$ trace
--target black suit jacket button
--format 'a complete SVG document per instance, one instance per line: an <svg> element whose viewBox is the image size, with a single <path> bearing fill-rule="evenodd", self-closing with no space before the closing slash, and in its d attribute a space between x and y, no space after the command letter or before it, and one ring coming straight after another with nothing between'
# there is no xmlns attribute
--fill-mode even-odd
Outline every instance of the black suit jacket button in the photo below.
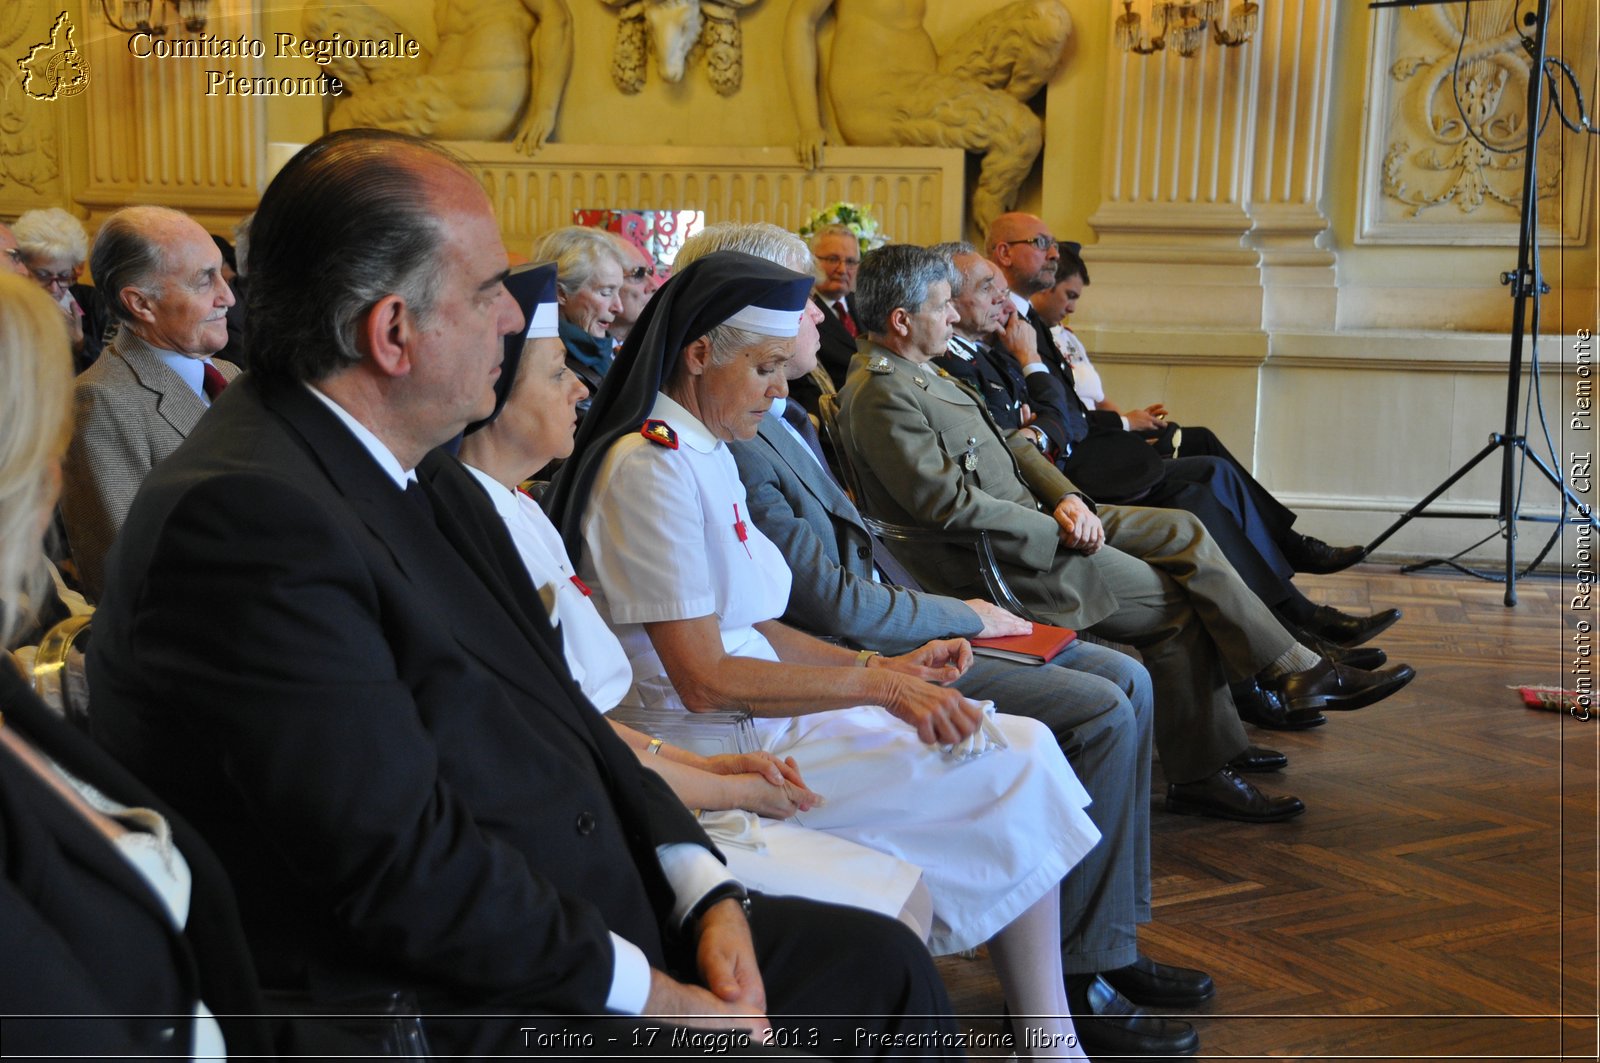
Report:
<svg viewBox="0 0 1600 1063"><path fill-rule="evenodd" d="M592 812L585 811L579 813L575 822L575 827L578 833L585 836L593 833L597 826L597 819Z"/></svg>
<svg viewBox="0 0 1600 1063"><path fill-rule="evenodd" d="M857 555L859 559L866 560L870 560L872 556L872 549L868 546L859 546L857 549Z"/></svg>

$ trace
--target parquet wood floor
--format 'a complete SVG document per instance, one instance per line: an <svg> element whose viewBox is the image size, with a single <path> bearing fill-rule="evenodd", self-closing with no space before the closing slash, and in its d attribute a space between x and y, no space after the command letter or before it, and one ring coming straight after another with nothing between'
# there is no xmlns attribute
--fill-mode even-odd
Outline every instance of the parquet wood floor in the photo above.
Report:
<svg viewBox="0 0 1600 1063"><path fill-rule="evenodd" d="M1208 969L1218 982L1218 996L1192 1018L1201 1033L1203 1058L1296 1060L1597 1059L1597 902L1600 823L1596 802L1600 722L1524 709L1509 685L1573 685L1569 672L1575 623L1553 576L1519 583L1520 606L1504 609L1501 587L1454 575L1400 575L1390 566L1367 565L1338 575L1300 579L1312 599L1358 613L1399 605L1406 618L1376 641L1420 672L1409 688L1379 706L1331 717L1326 727L1295 734L1251 730L1253 741L1287 752L1291 766L1279 776L1257 777L1267 790L1298 793L1310 810L1290 823L1258 826L1170 815L1161 810L1159 769L1152 826L1155 920L1141 930L1141 949L1160 960ZM986 960L954 957L939 961L957 1009L975 1030L997 1031L1001 996Z"/></svg>

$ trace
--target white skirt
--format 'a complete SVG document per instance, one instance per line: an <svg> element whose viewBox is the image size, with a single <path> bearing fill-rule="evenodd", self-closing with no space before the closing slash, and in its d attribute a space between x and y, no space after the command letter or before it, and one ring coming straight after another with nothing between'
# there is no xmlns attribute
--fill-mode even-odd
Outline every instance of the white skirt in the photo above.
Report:
<svg viewBox="0 0 1600 1063"><path fill-rule="evenodd" d="M934 924L928 947L936 956L968 949L983 943L1027 909L1064 876L1096 844L1100 835L1084 810L1091 800L1072 772L1048 729L1036 721L1002 714L994 717L1010 747L959 763L921 741L913 730L880 707L866 706L779 720L757 720L757 732L766 751L794 758L808 786L827 802L790 820L920 866L933 902Z"/></svg>

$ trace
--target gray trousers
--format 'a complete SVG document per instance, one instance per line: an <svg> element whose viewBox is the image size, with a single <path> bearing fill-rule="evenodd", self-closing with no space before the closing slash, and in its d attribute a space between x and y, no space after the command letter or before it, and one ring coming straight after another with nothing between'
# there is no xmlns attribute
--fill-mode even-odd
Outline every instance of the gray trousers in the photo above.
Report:
<svg viewBox="0 0 1600 1063"><path fill-rule="evenodd" d="M1039 720L1052 730L1093 802L1086 810L1103 837L1068 874L1061 885L1062 961L1066 975L1110 970L1133 962L1137 955L1136 924L1149 921L1151 900L1149 842L1153 700L1150 676L1139 662L1123 653L1079 639L1047 666L1018 664L980 656L956 685L968 697L993 700L1000 711Z"/></svg>

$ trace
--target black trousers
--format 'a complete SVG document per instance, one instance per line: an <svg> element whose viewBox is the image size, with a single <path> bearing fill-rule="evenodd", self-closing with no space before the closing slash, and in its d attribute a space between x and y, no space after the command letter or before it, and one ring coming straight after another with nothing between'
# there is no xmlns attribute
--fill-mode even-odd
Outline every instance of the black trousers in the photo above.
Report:
<svg viewBox="0 0 1600 1063"><path fill-rule="evenodd" d="M645 1017L518 1015L515 1006L488 1006L478 1015L428 1016L423 1023L435 1055L508 1055L553 1058L597 1056L642 1059L713 1055L719 1058L962 1058L945 988L924 945L900 923L868 911L790 897L755 895L752 900L751 929L767 996L773 1035L756 1044Z"/></svg>
<svg viewBox="0 0 1600 1063"><path fill-rule="evenodd" d="M1201 430L1225 456L1190 456L1190 428L1185 426L1181 456L1164 462L1165 477L1137 502L1141 505L1186 510L1198 517L1247 585L1270 607L1297 609L1302 603L1309 604L1291 582L1296 571L1283 554L1282 544L1287 540L1296 517L1240 466L1208 431Z"/></svg>

